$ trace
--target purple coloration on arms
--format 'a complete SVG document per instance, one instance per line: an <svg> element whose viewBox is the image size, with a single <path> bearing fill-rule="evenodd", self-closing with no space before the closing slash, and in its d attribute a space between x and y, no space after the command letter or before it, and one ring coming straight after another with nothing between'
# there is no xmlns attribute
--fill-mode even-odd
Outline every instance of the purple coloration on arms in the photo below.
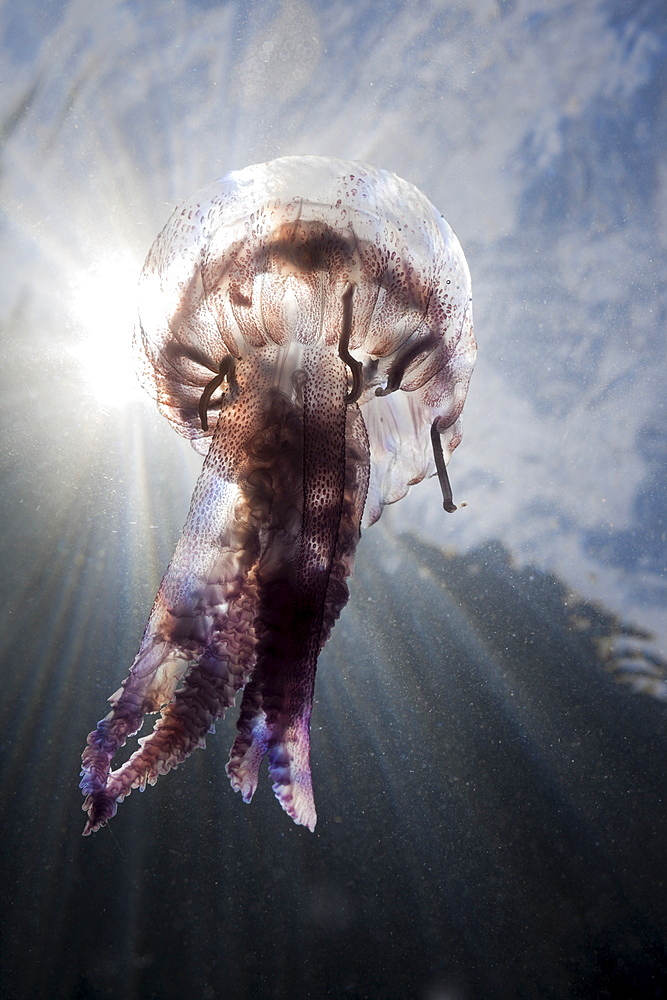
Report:
<svg viewBox="0 0 667 1000"><path fill-rule="evenodd" d="M243 689L237 735L227 768L232 785L250 802L265 755L276 796L292 820L313 830L316 820L310 769L310 720L318 655L345 604L363 515L370 524L414 483L437 471L446 493L446 461L460 440L460 416L475 356L468 270L456 236L420 192L392 174L359 164L313 157L290 157L228 175L177 210L151 249L142 273L136 346L142 381L172 425L206 456L184 529L155 601L137 657L122 687L110 698L111 710L87 739L81 780L89 834L105 824L134 787L143 789L191 754ZM142 727L144 714L159 712L161 717L126 763L111 771L113 755Z"/></svg>

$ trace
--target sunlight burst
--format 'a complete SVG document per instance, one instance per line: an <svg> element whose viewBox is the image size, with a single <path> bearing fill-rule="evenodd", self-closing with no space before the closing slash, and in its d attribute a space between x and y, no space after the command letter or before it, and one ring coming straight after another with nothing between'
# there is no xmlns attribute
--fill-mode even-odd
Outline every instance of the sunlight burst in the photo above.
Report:
<svg viewBox="0 0 667 1000"><path fill-rule="evenodd" d="M129 256L112 259L93 266L72 285L72 313L84 336L70 349L87 383L95 388L94 394L101 406L124 406L128 401L144 396L135 373L135 365L132 347L132 339L137 307L137 282L141 264Z"/></svg>

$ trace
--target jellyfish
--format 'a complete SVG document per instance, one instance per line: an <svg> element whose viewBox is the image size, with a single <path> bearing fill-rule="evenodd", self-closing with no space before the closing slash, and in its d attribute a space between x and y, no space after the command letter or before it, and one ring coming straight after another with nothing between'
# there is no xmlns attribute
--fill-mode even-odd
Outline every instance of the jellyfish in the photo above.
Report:
<svg viewBox="0 0 667 1000"><path fill-rule="evenodd" d="M265 755L276 798L293 821L314 830L316 819L310 764L310 720L318 655L348 599L348 584L361 531L424 477L438 475L446 512L455 510L446 465L461 439L460 417L475 359L469 271L460 244L446 221L419 190L396 175L362 163L310 156L291 156L229 173L177 208L151 248L139 280L139 314L134 341L140 380L171 424L205 458L183 531L161 584L130 674L110 698L111 709L87 738L80 784L88 817L84 835L103 827L133 788L145 789L197 749L242 690L236 736L226 769L233 788L251 801ZM142 728L145 714L160 712L159 719L124 764L110 769L115 753Z"/></svg>

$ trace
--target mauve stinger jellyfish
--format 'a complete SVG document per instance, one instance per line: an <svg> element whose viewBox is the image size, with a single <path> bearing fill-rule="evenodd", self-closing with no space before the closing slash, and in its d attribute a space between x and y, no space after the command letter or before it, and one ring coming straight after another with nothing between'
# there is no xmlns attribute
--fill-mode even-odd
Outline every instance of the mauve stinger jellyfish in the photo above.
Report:
<svg viewBox="0 0 667 1000"><path fill-rule="evenodd" d="M103 827L132 788L142 789L188 757L243 690L237 734L226 770L233 788L251 801L265 754L276 797L293 820L314 830L316 815L311 781L309 727L318 655L348 598L347 582L361 530L426 476L438 474L445 510L455 511L445 465L461 438L460 418L475 358L469 273L460 244L442 216L415 187L391 173L361 163L295 155L231 173L207 187L177 209L151 248L141 275L135 345L142 382L168 420L205 458L182 535L163 579L130 674L110 699L111 710L87 739L81 781L88 818L85 834ZM145 713L161 715L126 763L111 771L113 755L141 728Z"/></svg>

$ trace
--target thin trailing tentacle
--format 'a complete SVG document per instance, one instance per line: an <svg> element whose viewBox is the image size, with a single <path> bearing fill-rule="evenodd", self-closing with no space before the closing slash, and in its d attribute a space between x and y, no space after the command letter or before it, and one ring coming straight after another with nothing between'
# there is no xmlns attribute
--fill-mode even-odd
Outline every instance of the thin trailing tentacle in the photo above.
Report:
<svg viewBox="0 0 667 1000"><path fill-rule="evenodd" d="M356 286L349 281L342 295L343 315L338 353L344 364L348 366L351 372L353 383L350 391L346 396L345 401L348 405L358 402L363 386L363 365L349 353L349 343L352 330L353 308L353 297Z"/></svg>
<svg viewBox="0 0 667 1000"><path fill-rule="evenodd" d="M393 361L388 373L386 386L376 388L375 395L381 397L388 395L398 390L408 367L421 355L430 352L437 343L437 338L433 333L409 344Z"/></svg>
<svg viewBox="0 0 667 1000"><path fill-rule="evenodd" d="M443 509L447 512L451 513L455 512L458 508L453 502L453 496L443 452L440 434L438 427L438 418L432 423L430 432L437 474L443 498Z"/></svg>
<svg viewBox="0 0 667 1000"><path fill-rule="evenodd" d="M226 378L231 387L234 378L235 366L235 359L230 355L226 355L220 363L219 372L208 384L203 391L200 399L198 411L203 431L208 431L208 419L207 410L212 396L215 391L222 383Z"/></svg>

